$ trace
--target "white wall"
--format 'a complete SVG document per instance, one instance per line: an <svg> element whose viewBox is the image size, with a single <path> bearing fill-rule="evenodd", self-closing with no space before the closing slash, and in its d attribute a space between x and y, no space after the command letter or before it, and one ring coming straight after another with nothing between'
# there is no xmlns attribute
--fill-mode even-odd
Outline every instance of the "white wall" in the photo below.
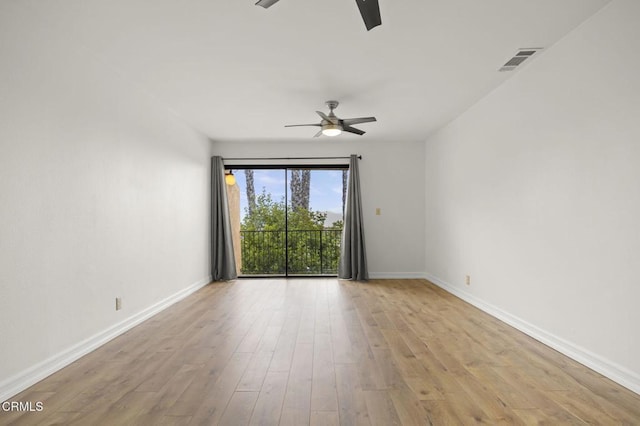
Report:
<svg viewBox="0 0 640 426"><path fill-rule="evenodd" d="M640 67L640 1L615 1L536 59L507 82L426 142L426 269L431 279L506 319L640 393L640 340L638 336L640 289ZM471 275L471 286L463 284L466 274Z"/></svg>
<svg viewBox="0 0 640 426"><path fill-rule="evenodd" d="M208 247L209 171L210 142L181 122L173 114L126 81L81 46L20 7L19 2L0 2L0 400L38 378L39 374L72 358L87 340L107 330L115 333L118 325L175 294L203 283L209 275ZM115 297L123 297L123 309L115 312Z"/></svg>
<svg viewBox="0 0 640 426"><path fill-rule="evenodd" d="M398 277L420 277L424 275L424 216L422 212L424 207L424 144L393 141L372 144L365 139L357 140L356 136L344 135L332 139L325 137L308 139L297 142L241 142L231 143L214 142L214 152L225 157L298 157L345 156L356 154L364 156L359 165L361 179L362 201L364 210L365 238L369 270L371 278ZM381 215L375 215L375 208L381 208Z"/></svg>

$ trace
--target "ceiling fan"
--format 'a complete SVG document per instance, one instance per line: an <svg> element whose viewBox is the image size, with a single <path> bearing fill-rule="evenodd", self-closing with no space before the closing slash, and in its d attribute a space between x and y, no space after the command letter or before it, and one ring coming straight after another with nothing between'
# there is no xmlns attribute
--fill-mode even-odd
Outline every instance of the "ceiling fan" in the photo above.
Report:
<svg viewBox="0 0 640 426"><path fill-rule="evenodd" d="M334 100L325 101L330 110L328 115L319 111L315 111L321 118L321 122L313 124L284 125L286 127L290 127L313 126L322 128L315 135L314 137L319 137L320 135L331 136L336 136L343 132L353 133L358 135L362 135L366 132L351 126L357 124L377 121L375 117L366 117L343 119L338 118L334 113L334 109L339 105L339 102Z"/></svg>
<svg viewBox="0 0 640 426"><path fill-rule="evenodd" d="M368 31L377 26L381 25L381 18L378 0L356 0L357 4L366 27ZM267 8L268 8L277 2L279 0L260 0L255 4Z"/></svg>

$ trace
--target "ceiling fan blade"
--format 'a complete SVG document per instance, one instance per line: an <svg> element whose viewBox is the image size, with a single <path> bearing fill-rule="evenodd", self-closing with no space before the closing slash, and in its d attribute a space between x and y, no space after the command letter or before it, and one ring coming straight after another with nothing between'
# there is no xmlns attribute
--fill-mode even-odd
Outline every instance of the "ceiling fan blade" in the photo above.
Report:
<svg viewBox="0 0 640 426"><path fill-rule="evenodd" d="M362 135L366 133L366 132L356 128L346 125L343 126L343 131L346 132L353 133L358 135Z"/></svg>
<svg viewBox="0 0 640 426"><path fill-rule="evenodd" d="M268 8L277 2L279 0L260 0L254 5L261 6L264 8Z"/></svg>
<svg viewBox="0 0 640 426"><path fill-rule="evenodd" d="M322 130L318 131L314 136L314 138L322 136L323 132L322 134Z"/></svg>
<svg viewBox="0 0 640 426"><path fill-rule="evenodd" d="M335 117L331 117L320 111L316 111L317 114L324 120L333 124L338 124L338 119Z"/></svg>
<svg viewBox="0 0 640 426"><path fill-rule="evenodd" d="M294 127L311 126L315 126L319 127L322 125L317 123L315 124L306 124L288 125L283 126L286 127Z"/></svg>
<svg viewBox="0 0 640 426"><path fill-rule="evenodd" d="M350 125L377 121L375 117L361 117L359 118L355 118L345 119L341 120L344 124L348 126Z"/></svg>
<svg viewBox="0 0 640 426"><path fill-rule="evenodd" d="M381 18L378 0L355 0L358 6L366 27L368 31L377 26L381 25Z"/></svg>

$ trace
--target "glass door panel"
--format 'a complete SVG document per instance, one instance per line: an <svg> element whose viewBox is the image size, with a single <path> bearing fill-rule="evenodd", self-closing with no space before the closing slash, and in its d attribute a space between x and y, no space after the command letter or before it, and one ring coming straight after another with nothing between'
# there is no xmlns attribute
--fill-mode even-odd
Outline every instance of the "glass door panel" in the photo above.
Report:
<svg viewBox="0 0 640 426"><path fill-rule="evenodd" d="M234 206L230 199L231 217L238 216L239 227L238 236L234 235L234 247L237 241L240 248L240 259L236 259L237 268L240 275L286 275L286 174L284 169L241 169L234 172L239 194L239 199Z"/></svg>
<svg viewBox="0 0 640 426"><path fill-rule="evenodd" d="M287 172L289 186L287 207L287 235L288 275L336 275L340 248L343 213L342 196L343 191L342 182L343 170L291 168Z"/></svg>
<svg viewBox="0 0 640 426"><path fill-rule="evenodd" d="M337 275L346 185L346 170L339 169L295 168L241 168L233 170L235 184L227 186L229 201L237 269L240 276Z"/></svg>

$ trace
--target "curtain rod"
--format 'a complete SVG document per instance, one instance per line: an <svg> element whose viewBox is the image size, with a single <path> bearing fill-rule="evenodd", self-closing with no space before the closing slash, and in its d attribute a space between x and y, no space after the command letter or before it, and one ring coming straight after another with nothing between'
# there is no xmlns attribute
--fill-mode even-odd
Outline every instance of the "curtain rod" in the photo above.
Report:
<svg viewBox="0 0 640 426"><path fill-rule="evenodd" d="M345 157L231 157L229 158L223 157L223 160L283 160L321 160L344 159L350 159L350 157ZM358 155L357 158L362 160L362 155Z"/></svg>

